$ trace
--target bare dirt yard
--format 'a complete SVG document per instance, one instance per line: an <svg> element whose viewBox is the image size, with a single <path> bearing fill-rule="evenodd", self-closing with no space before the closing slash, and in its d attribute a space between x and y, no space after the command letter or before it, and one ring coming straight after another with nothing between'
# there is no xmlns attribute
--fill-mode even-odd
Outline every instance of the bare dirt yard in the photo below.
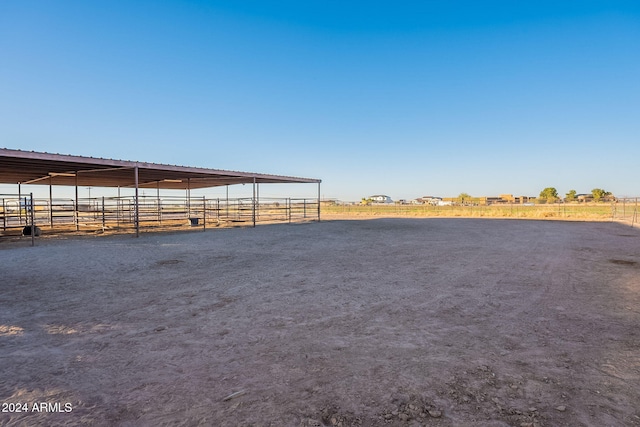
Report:
<svg viewBox="0 0 640 427"><path fill-rule="evenodd" d="M640 230L614 223L465 219L373 219L165 234L40 239L32 249L26 242L0 243L0 425L19 426L93 425L110 426L640 426Z"/></svg>

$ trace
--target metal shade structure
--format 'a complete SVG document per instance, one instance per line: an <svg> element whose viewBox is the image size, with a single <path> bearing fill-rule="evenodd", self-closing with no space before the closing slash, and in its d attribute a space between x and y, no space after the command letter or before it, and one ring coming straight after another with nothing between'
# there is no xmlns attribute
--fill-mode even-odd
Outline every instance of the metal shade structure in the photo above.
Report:
<svg viewBox="0 0 640 427"><path fill-rule="evenodd" d="M78 208L78 186L131 188L135 189L135 219L136 237L139 233L139 204L138 189L143 188L186 190L190 200L190 190L242 184L253 184L253 223L255 227L256 185L263 183L275 184L282 183L318 183L318 221L320 213L320 179L306 178L193 167L89 157L0 148L0 184L18 184L20 194L20 186L25 184L71 186L76 188L76 212Z"/></svg>
<svg viewBox="0 0 640 427"><path fill-rule="evenodd" d="M55 185L109 187L136 187L136 170L137 172L137 188L184 189L196 189L246 183L321 183L320 179L315 179L192 167L88 157L35 152L0 148L0 184L36 184L47 185L51 182Z"/></svg>

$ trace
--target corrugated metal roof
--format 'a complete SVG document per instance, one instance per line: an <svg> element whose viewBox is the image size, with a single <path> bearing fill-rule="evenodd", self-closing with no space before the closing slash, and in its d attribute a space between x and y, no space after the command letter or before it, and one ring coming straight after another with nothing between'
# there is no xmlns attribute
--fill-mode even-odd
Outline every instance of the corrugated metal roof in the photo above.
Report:
<svg viewBox="0 0 640 427"><path fill-rule="evenodd" d="M242 183L265 183L320 183L319 179L284 176L193 167L89 157L47 153L0 148L0 183L49 184L58 185L108 187L133 187L135 183L134 169L138 168L139 188L149 187L167 189L205 188Z"/></svg>

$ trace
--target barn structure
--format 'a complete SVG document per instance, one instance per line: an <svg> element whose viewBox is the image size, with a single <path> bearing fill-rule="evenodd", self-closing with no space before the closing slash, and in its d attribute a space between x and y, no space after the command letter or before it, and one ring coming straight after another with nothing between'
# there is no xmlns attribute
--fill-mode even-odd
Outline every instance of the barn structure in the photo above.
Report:
<svg viewBox="0 0 640 427"><path fill-rule="evenodd" d="M295 220L300 213L304 219L320 221L320 179L305 178L141 162L47 153L0 148L0 184L16 184L17 193L1 195L0 225L4 230L28 226L33 222L43 228L67 227L79 231L81 227L129 229L139 235L141 227L168 226L172 224L199 226L206 230L207 223L225 221L247 222L254 226L258 220ZM317 197L306 199L283 198L277 201L259 200L259 184L279 184L306 183L317 184ZM118 188L117 196L82 199L78 197L78 187ZM216 187L227 186L227 197L222 199L191 198L191 190ZM251 183L253 189L252 198L228 199L228 186ZM52 197L52 186L67 186L75 188L75 197L67 200L57 200ZM30 184L49 185L49 198L37 200L27 189ZM160 197L160 189L184 190L184 197ZM140 189L152 189L155 195L150 197L140 195ZM119 189L133 189L133 195L121 197Z"/></svg>

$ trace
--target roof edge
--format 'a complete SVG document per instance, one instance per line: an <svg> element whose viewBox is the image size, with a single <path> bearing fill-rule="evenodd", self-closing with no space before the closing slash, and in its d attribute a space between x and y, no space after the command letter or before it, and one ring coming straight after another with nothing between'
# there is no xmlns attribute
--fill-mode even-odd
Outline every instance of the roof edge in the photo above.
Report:
<svg viewBox="0 0 640 427"><path fill-rule="evenodd" d="M147 169L190 173L221 174L247 178L267 179L288 181L291 183L322 183L321 179L268 174L196 167L136 161L121 160L54 153L20 150L18 149L0 148L0 156L27 159L50 161L83 163L88 165L118 167L133 168L137 167Z"/></svg>

